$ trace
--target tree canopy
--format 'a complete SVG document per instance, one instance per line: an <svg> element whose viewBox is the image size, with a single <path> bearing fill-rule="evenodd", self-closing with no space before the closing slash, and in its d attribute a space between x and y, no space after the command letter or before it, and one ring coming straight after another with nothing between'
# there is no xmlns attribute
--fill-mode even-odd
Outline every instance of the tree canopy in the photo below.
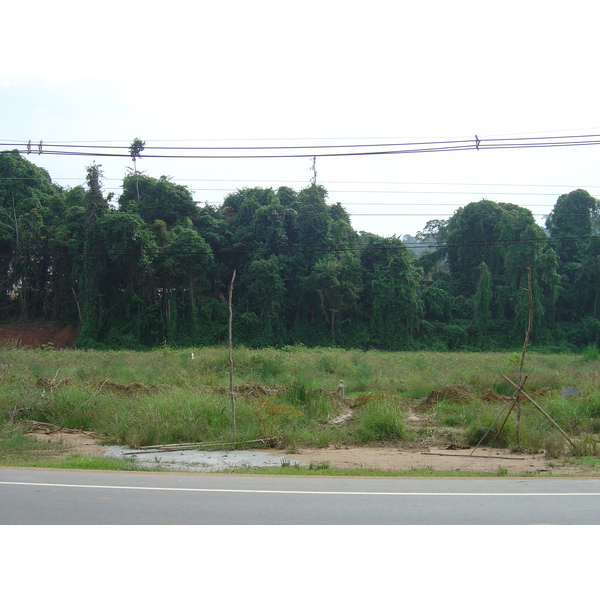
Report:
<svg viewBox="0 0 600 600"><path fill-rule="evenodd" d="M0 320L56 320L80 325L79 346L146 348L167 344L175 346L222 344L227 338L227 289L234 269L238 274L234 297L236 341L252 346L282 346L294 344L390 349L437 349L518 348L528 315L527 268L531 268L535 306L533 343L569 349L600 342L600 203L583 189L559 196L543 230L529 210L516 205L484 199L461 207L446 221L430 221L421 233L401 239L356 232L343 205L328 203L327 190L313 182L299 192L288 187L237 189L215 207L199 204L189 189L165 176L155 178L131 169L123 177L122 192L114 204L103 189L101 165L93 164L86 169L84 185L68 189L56 185L48 174L15 151L0 152L0 251L2 296ZM140 158L143 141L130 148L132 159Z"/></svg>

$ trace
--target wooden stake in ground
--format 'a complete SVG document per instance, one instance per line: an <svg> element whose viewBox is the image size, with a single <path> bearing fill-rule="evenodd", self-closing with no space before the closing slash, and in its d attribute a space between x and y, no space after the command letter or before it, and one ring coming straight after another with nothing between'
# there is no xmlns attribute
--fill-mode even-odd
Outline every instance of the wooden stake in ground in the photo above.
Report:
<svg viewBox="0 0 600 600"><path fill-rule="evenodd" d="M236 270L234 270L232 278L229 287L228 303L229 309L229 338L228 345L229 367L229 373L230 393L231 401L232 423L232 433L233 441L236 442L236 426L235 403L235 397L233 385L233 370L232 347L232 318L233 314L232 309L232 301L233 287L236 275Z"/></svg>

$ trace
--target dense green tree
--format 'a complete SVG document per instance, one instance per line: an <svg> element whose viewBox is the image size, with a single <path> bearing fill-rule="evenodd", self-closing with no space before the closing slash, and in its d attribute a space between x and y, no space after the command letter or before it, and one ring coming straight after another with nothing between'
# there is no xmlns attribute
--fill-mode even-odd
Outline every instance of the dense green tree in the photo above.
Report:
<svg viewBox="0 0 600 600"><path fill-rule="evenodd" d="M461 294L469 297L473 296L476 290L478 278L478 267L483 261L487 265L493 278L497 280L502 277L502 271L503 261L498 242L500 231L499 225L504 209L503 204L486 200L482 200L459 208L449 220L445 230L445 250L452 279L453 292L457 295Z"/></svg>
<svg viewBox="0 0 600 600"><path fill-rule="evenodd" d="M3 312L5 316L28 318L50 318L52 314L50 298L52 293L50 279L59 276L49 253L52 241L51 224L62 217L64 206L64 190L53 183L47 171L32 164L15 151L0 152L0 261L2 289L6 290L9 301Z"/></svg>
<svg viewBox="0 0 600 600"><path fill-rule="evenodd" d="M449 220L445 230L446 253L454 295L474 298L479 284L479 264L485 263L489 271L493 302L491 308L492 315L505 345L517 341L526 327L529 310L528 301L521 290L527 288L527 267L532 269L534 290L536 327L535 334L541 340L553 328L554 306L558 291L555 253L549 246L547 237L536 223L530 211L516 205L482 200L459 209Z"/></svg>
<svg viewBox="0 0 600 600"><path fill-rule="evenodd" d="M162 250L160 296L164 339L169 343L186 340L188 344L199 343L204 332L199 315L200 306L202 302L202 294L209 286L209 272L214 260L211 248L197 231L192 227L177 227L169 244Z"/></svg>
<svg viewBox="0 0 600 600"><path fill-rule="evenodd" d="M578 262L585 251L587 241L592 234L596 224L595 216L598 210L598 201L591 196L587 191L579 189L566 194L561 195L557 200L553 209L546 220L546 226L552 239L560 260L562 264Z"/></svg>
<svg viewBox="0 0 600 600"><path fill-rule="evenodd" d="M100 165L94 163L86 168L86 180L88 185L88 189L86 195L86 201L87 219L88 225L94 222L101 217L109 212L110 208L109 203L109 198L104 196L102 189L102 180L103 172Z"/></svg>
<svg viewBox="0 0 600 600"><path fill-rule="evenodd" d="M361 252L361 260L364 271L364 292L362 304L364 317L368 322L371 344L389 350L397 350L409 348L418 330L423 312L423 304L421 296L421 284L423 273L417 266L414 258L399 238L393 237L384 238L372 235L362 236L366 243Z"/></svg>
<svg viewBox="0 0 600 600"><path fill-rule="evenodd" d="M241 303L240 309L247 313L251 312L256 316L256 320L249 320L253 325L244 332L246 338L251 345L279 345L285 341L286 334L284 309L286 294L285 284L282 275L281 259L277 256L262 258L258 254L242 275L241 282L246 290L245 297L245 303Z"/></svg>
<svg viewBox="0 0 600 600"><path fill-rule="evenodd" d="M298 242L304 253L308 264L314 264L318 258L318 251L328 249L331 244L331 227L332 221L329 208L326 203L327 193L323 186L314 185L301 191L298 196Z"/></svg>
<svg viewBox="0 0 600 600"><path fill-rule="evenodd" d="M490 271L485 263L481 263L480 268L480 274L475 297L475 313L474 317L478 339L478 344L484 347L489 343L490 331L492 325L491 310L492 292Z"/></svg>
<svg viewBox="0 0 600 600"><path fill-rule="evenodd" d="M315 264L306 280L306 284L310 290L314 290L322 316L329 325L331 336L331 343L335 345L339 337L340 324L357 310L357 303L362 287L360 261L356 253L349 251L324 254Z"/></svg>
<svg viewBox="0 0 600 600"><path fill-rule="evenodd" d="M557 302L557 318L564 321L578 321L586 315L597 316L598 294L599 281L598 276L598 216L600 209L600 203L584 190L579 189L560 196L546 221L546 225L559 258L558 269L561 280Z"/></svg>
<svg viewBox="0 0 600 600"><path fill-rule="evenodd" d="M121 211L139 214L147 224L152 224L156 220L162 220L170 227L180 223L187 218L196 224L200 216L200 210L196 204L189 189L185 186L173 183L168 177L162 176L158 179L138 173L130 173L123 178L123 192L119 198L119 207Z"/></svg>
<svg viewBox="0 0 600 600"><path fill-rule="evenodd" d="M86 185L65 190L53 183L48 173L30 163L17 152L0 152L0 284L4 292L0 307L2 319L50 319L81 324L79 344L115 347L146 347L160 344L189 345L220 343L227 339L227 290L234 269L238 274L234 296L236 341L254 346L296 343L369 347L397 350L417 347L443 349L514 347L521 342L528 317L527 268L531 268L534 303L533 343L563 343L572 348L600 341L600 205L586 191L578 190L560 197L543 232L526 208L484 200L460 208L448 221L430 221L421 233L403 240L354 231L348 212L339 204L327 204L326 188L315 184L297 192L289 188L245 188L228 195L220 207L198 206L189 190L164 177L156 179L133 170L125 176L117 210L103 192L101 166L94 164L86 169ZM422 244L418 258L405 242ZM132 149L132 158L139 158L140 147Z"/></svg>
<svg viewBox="0 0 600 600"><path fill-rule="evenodd" d="M102 342L130 345L135 345L140 343L153 304L151 300L153 291L148 285L153 268L153 261L156 255L156 244L154 236L139 216L125 213L112 212L96 220L88 229L84 247L85 258L83 267L81 297L82 320L81 341L87 344Z"/></svg>
<svg viewBox="0 0 600 600"><path fill-rule="evenodd" d="M277 202L276 202L257 208L253 215L251 223L252 234L255 240L269 250L275 252L289 250L291 246L291 229L294 227L296 214L294 210L283 206Z"/></svg>

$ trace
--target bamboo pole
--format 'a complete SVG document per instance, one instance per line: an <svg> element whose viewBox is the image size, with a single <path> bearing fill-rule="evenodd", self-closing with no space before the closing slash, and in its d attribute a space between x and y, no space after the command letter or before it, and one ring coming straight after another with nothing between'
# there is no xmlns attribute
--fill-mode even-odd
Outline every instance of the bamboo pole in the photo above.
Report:
<svg viewBox="0 0 600 600"><path fill-rule="evenodd" d="M498 420L507 408L509 409L501 425L498 430L494 439L497 439L504 427L510 415L515 407L517 408L516 425L516 442L518 447L520 444L520 421L521 411L520 396L523 392L522 389L531 372L523 378L523 369L525 356L529 343L533 322L533 301L531 277L531 268L527 266L528 288L523 290L528 292L529 300L529 312L528 327L527 327L519 365L519 385L515 385L516 391L504 406L484 435L472 451L471 456L488 435Z"/></svg>
<svg viewBox="0 0 600 600"><path fill-rule="evenodd" d="M236 432L235 396L233 384L233 370L232 347L232 322L233 318L232 307L232 303L233 287L236 275L236 270L234 270L229 287L228 305L229 307L229 335L228 346L229 368L229 382L231 402L232 424L232 435L234 443L236 442L237 433Z"/></svg>
<svg viewBox="0 0 600 600"><path fill-rule="evenodd" d="M561 433L574 448L574 444L572 441L563 429L551 418L549 414L544 411L541 406L534 401L527 393L520 389L520 393L528 400L549 420ZM506 376L502 374L502 377L510 383L517 388L519 387Z"/></svg>
<svg viewBox="0 0 600 600"><path fill-rule="evenodd" d="M474 458L498 459L511 460L525 460L525 457L503 456L497 455L491 456L485 455L461 454L440 453L430 452L423 452L420 454L426 455L449 456L455 457Z"/></svg>
<svg viewBox="0 0 600 600"><path fill-rule="evenodd" d="M521 405L520 396L522 392L522 388L525 382L523 379L523 369L525 357L529 343L533 322L533 300L532 291L531 268L527 267L528 288L525 290L528 294L529 302L529 314L528 325L525 336L519 367L519 384L516 393L516 403L517 409L515 434L517 447L520 447L520 433Z"/></svg>
<svg viewBox="0 0 600 600"><path fill-rule="evenodd" d="M166 452L190 450L194 450L205 447L212 446L228 446L235 445L231 442L206 442L208 443L184 444L173 444L149 446L145 446L141 447L137 450L123 453L123 455L130 455L157 452ZM280 438L267 438L261 439L248 440L240 442L236 442L235 444L245 444L256 443L260 442L267 445L278 440Z"/></svg>
<svg viewBox="0 0 600 600"><path fill-rule="evenodd" d="M489 434L496 422L502 414L511 403L513 404L510 409L508 414L512 411L514 404L515 396L511 397L505 404L492 423L486 432L479 441L476 446L472 449L471 456L482 443ZM508 416L508 415L507 416L503 424L504 425Z"/></svg>

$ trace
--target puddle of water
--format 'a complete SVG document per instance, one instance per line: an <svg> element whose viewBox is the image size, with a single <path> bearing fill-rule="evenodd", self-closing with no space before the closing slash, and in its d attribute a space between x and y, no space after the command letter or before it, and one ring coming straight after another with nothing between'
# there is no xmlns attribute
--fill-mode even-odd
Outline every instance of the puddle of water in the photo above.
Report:
<svg viewBox="0 0 600 600"><path fill-rule="evenodd" d="M181 471L208 472L233 469L241 467L245 468L254 467L281 466L283 461L292 465L304 463L281 456L275 456L256 450L244 451L240 450L224 451L181 450L165 452L146 450L136 451L130 448L121 446L109 446L104 456L110 457L131 459L145 467L158 466L163 468Z"/></svg>

